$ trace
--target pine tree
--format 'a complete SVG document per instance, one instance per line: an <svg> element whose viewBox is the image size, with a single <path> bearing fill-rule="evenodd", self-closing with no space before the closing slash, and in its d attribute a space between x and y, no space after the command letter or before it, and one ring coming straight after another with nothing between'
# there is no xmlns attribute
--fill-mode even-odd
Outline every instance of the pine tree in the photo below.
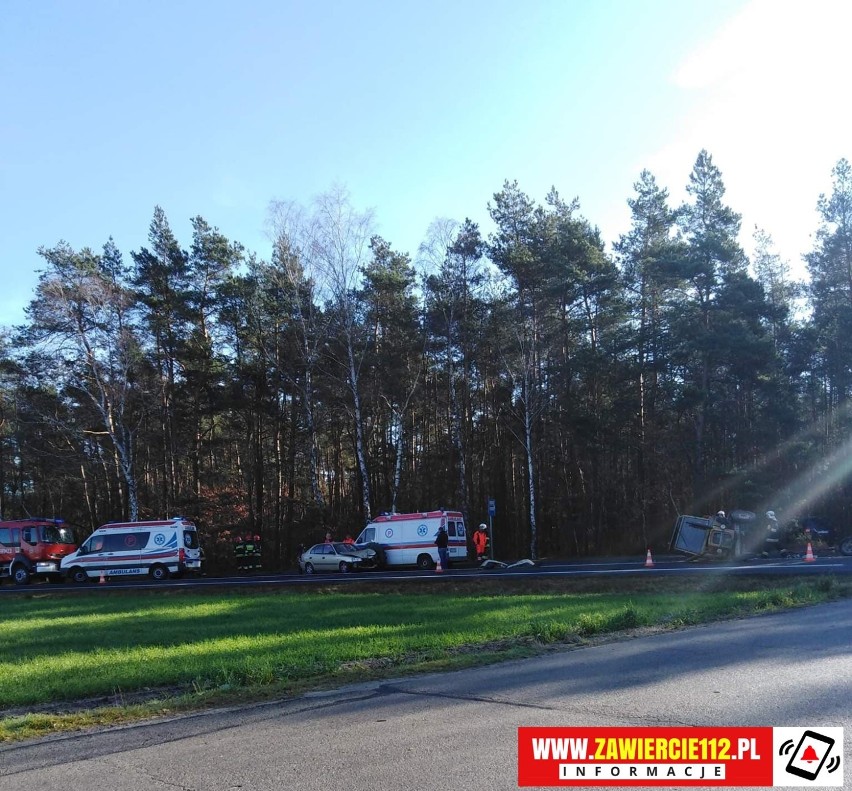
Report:
<svg viewBox="0 0 852 791"><path fill-rule="evenodd" d="M720 403L725 399L715 380L715 367L720 364L719 332L725 306L721 304L722 284L746 272L747 260L737 241L740 228L740 216L723 203L725 189L720 172L707 152L702 150L698 156L690 176L687 192L692 199L679 210L679 224L686 245L679 273L690 289L686 301L677 308L681 318L673 325L680 340L680 363L685 372L686 382L682 403L692 418L693 437L691 459L693 478L693 496L699 503L708 492L706 484L706 434L710 407L713 402Z"/></svg>

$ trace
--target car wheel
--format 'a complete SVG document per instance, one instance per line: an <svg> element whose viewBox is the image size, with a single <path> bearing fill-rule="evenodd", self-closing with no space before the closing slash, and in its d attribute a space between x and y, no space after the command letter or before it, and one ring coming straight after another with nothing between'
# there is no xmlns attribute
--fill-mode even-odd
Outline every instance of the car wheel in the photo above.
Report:
<svg viewBox="0 0 852 791"><path fill-rule="evenodd" d="M164 566L160 565L156 565L151 568L150 573L151 578L156 581L164 581L168 578L169 574L168 569Z"/></svg>
<svg viewBox="0 0 852 791"><path fill-rule="evenodd" d="M28 568L20 564L15 567L12 575L15 585L25 585L29 583L30 579L30 574Z"/></svg>
<svg viewBox="0 0 852 791"><path fill-rule="evenodd" d="M339 571L345 574L350 572L352 568L351 564L345 561L341 561L339 565Z"/></svg>
<svg viewBox="0 0 852 791"><path fill-rule="evenodd" d="M417 559L417 567L423 570L427 570L433 568L434 564L431 556L427 554L421 554Z"/></svg>
<svg viewBox="0 0 852 791"><path fill-rule="evenodd" d="M308 563L305 563L304 570L305 574L309 574L310 575L314 574L315 572L314 566L310 562L306 562Z"/></svg>
<svg viewBox="0 0 852 791"><path fill-rule="evenodd" d="M69 572L69 576L71 580L75 583L80 584L87 582L89 578L87 574L83 568L75 567Z"/></svg>
<svg viewBox="0 0 852 791"><path fill-rule="evenodd" d="M839 550L842 555L847 556L852 556L852 534L842 540L839 545Z"/></svg>

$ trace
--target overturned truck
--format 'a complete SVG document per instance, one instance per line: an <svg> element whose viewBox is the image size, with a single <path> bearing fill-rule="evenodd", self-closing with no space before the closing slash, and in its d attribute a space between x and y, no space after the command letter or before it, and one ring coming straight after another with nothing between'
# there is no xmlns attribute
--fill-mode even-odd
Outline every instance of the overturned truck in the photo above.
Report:
<svg viewBox="0 0 852 791"><path fill-rule="evenodd" d="M776 519L773 511L766 512L766 518L762 519L753 512L745 510L735 510L725 517L722 512L714 518L686 515L679 516L676 520L670 544L670 549L696 560L734 560L751 558L756 556L771 557L798 556L805 553L806 546L852 556L852 535L845 536L832 528L809 519L799 519L782 526Z"/></svg>
<svg viewBox="0 0 852 791"><path fill-rule="evenodd" d="M757 536L755 512L735 509L724 522L717 518L686 515L679 516L675 524L670 544L670 549L695 559L713 559L730 560L754 555L758 550L757 546L763 544L765 538L763 534Z"/></svg>

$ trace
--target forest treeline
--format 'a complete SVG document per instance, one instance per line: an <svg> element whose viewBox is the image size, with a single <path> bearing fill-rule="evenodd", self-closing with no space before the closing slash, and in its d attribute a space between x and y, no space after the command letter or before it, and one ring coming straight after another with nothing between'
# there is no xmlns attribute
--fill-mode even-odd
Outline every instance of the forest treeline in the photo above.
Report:
<svg viewBox="0 0 852 791"><path fill-rule="evenodd" d="M371 212L357 211L345 189L332 189L309 205L271 203L272 254L265 261L196 216L188 246L176 238L162 209L155 208L146 246L125 256L111 238L100 251L60 244L39 249L44 263L23 327L6 328L0 337L0 511L3 517L62 516L84 534L105 521L186 515L198 520L210 561L226 558L234 534L260 534L268 568L290 565L296 544L319 540L326 530L354 534L378 512L458 508L472 524L486 520L488 498L495 499L494 538L498 556L508 558L639 552L666 545L677 513L708 513L720 508L775 509L785 519L818 512L843 527L850 510L849 396L852 385L852 169L845 159L834 166L831 193L814 197L818 212L813 249L805 253L808 282L796 282L765 231L755 230L755 251L749 259L738 243L741 216L725 203L722 173L703 150L690 173L686 203L676 207L647 170L634 185L631 228L608 252L597 228L554 189L540 205L510 181L487 204L495 230L485 237L474 222L435 221L415 258L375 234Z"/></svg>

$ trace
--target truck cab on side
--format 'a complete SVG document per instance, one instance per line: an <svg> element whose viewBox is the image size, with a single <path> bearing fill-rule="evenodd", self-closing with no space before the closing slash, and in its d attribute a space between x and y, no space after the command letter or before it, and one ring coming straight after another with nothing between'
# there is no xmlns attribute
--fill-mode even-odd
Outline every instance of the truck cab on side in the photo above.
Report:
<svg viewBox="0 0 852 791"><path fill-rule="evenodd" d="M45 578L52 582L60 582L64 579L61 567L61 560L76 550L77 546L72 530L60 519L31 518L19 520L0 521L0 580L8 576L18 585L26 585L34 578Z"/></svg>

